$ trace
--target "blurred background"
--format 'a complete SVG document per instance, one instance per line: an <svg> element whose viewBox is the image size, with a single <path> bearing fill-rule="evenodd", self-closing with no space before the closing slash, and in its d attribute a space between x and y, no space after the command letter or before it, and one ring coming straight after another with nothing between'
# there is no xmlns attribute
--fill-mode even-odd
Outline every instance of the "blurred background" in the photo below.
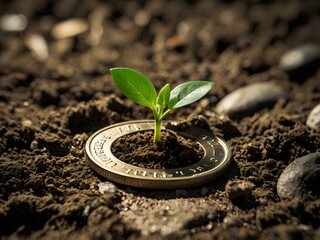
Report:
<svg viewBox="0 0 320 240"><path fill-rule="evenodd" d="M280 79L288 78L279 69L279 61L284 53L294 47L307 43L318 43L320 39L319 23L320 1L273 1L261 0L233 1L229 0L203 1L163 1L159 0L143 1L91 1L65 0L61 1L27 0L16 0L0 2L0 71L8 72L18 70L28 76L25 85L29 84L34 91L27 96L19 96L23 100L32 99L44 106L51 104L65 106L70 101L85 101L96 98L103 94L118 91L102 82L107 78L110 82L109 68L120 66L133 68L150 77L158 88L168 81L175 85L181 81L201 79L216 81L215 95L210 99L214 104L227 93L248 83L267 80L271 78ZM7 101L14 96L2 91L0 98ZM38 78L47 79L50 90ZM47 91L44 98L37 93L40 87L40 92ZM50 78L59 82L50 82ZM57 97L54 91L59 92ZM93 79L94 83L89 84Z"/></svg>

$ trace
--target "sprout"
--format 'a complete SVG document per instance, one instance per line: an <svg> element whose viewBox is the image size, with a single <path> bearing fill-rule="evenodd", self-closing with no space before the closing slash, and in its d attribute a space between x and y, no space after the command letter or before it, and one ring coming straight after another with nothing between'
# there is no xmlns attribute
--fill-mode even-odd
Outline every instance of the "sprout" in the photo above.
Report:
<svg viewBox="0 0 320 240"><path fill-rule="evenodd" d="M192 81L184 83L178 86L171 91L170 85L167 84L157 93L155 88L151 81L145 76L138 72L128 68L113 68L110 70L113 79L116 85L123 94L128 98L140 105L150 108L153 112L155 120L154 138L154 142L160 142L162 119L173 110L190 104L198 100L208 93L213 87L214 83L206 81Z"/></svg>

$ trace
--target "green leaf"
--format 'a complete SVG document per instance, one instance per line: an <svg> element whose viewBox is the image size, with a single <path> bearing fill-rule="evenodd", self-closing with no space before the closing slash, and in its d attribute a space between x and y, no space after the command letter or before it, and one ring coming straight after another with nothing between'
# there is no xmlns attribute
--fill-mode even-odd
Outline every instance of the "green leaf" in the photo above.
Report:
<svg viewBox="0 0 320 240"><path fill-rule="evenodd" d="M169 101L170 95L170 93L171 89L169 84L166 84L160 91L157 98L157 104L158 104L163 107L167 106Z"/></svg>
<svg viewBox="0 0 320 240"><path fill-rule="evenodd" d="M208 93L213 87L214 83L206 81L191 81L182 84L178 86L171 91L170 98L168 105L169 110L170 109L174 109L182 107L192 103L198 100Z"/></svg>
<svg viewBox="0 0 320 240"><path fill-rule="evenodd" d="M116 85L123 94L128 98L132 100L138 104L154 109L156 103L157 93L152 83L147 77L140 73L131 69L127 68L113 68L110 69L112 77Z"/></svg>

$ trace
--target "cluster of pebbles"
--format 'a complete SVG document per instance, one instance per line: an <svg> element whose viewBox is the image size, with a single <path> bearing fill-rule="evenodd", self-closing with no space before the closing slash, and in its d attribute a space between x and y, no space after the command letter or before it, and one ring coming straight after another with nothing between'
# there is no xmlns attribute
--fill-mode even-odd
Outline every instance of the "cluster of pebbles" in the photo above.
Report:
<svg viewBox="0 0 320 240"><path fill-rule="evenodd" d="M216 106L216 112L227 114L231 119L239 119L252 114L264 108L270 108L280 100L288 100L291 95L275 83L267 82L258 82L239 88L225 96ZM287 199L297 196L301 197L310 192L315 195L320 196L320 192L318 187L315 183L319 182L320 178L320 152L316 152L298 158L288 165L279 178L277 186L277 191L280 198ZM320 46L313 44L305 44L290 50L281 57L279 64L279 68L288 74L291 79L302 82L312 74L316 72L320 65ZM312 109L307 118L305 124L311 129L315 131L320 131L320 103ZM230 191L230 185L225 188Z"/></svg>
<svg viewBox="0 0 320 240"><path fill-rule="evenodd" d="M91 13L89 20L82 18L72 18L58 22L55 22L47 17L43 17L39 23L41 29L35 33L25 33L28 29L28 18L22 14L5 14L0 19L0 30L4 32L13 33L19 33L23 35L24 44L38 61L43 62L47 61L52 51L62 54L71 49L75 38L85 36L87 44L94 46L95 45L99 44L104 32L102 25L107 12L102 9L97 9Z"/></svg>

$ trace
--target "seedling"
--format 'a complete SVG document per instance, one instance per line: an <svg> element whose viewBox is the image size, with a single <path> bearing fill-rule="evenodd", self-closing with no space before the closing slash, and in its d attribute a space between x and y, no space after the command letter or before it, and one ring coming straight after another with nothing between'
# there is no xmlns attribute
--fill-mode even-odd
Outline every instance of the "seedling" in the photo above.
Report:
<svg viewBox="0 0 320 240"><path fill-rule="evenodd" d="M148 107L152 110L155 119L154 142L160 142L162 119L173 110L190 104L198 100L208 93L213 87L214 83L206 81L192 81L184 83L178 86L171 91L170 85L167 84L157 93L155 88L151 81L144 75L134 70L127 68L114 68L110 69L112 77L116 85L125 96L140 105Z"/></svg>

